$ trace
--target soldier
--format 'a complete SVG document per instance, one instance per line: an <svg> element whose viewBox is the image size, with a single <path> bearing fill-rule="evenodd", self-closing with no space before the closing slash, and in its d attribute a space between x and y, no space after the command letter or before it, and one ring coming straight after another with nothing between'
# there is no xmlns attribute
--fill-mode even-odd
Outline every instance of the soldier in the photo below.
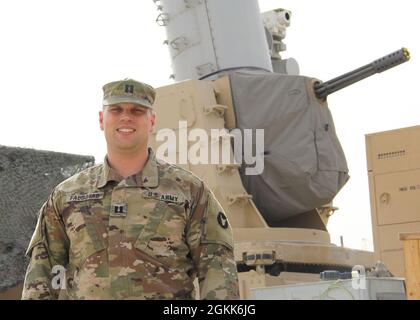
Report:
<svg viewBox="0 0 420 320"><path fill-rule="evenodd" d="M55 187L46 203L41 208L37 225L26 254L31 258L26 274L22 299L57 299L61 294L70 299L195 299L194 279L198 279L199 299L239 299L237 273L233 253L233 242L231 228L222 208L211 191L199 178L177 166L169 164L156 158L152 149L148 147L148 139L155 126L155 114L153 110L155 90L149 85L129 79L109 83L104 86L103 110L99 112L100 129L104 131L107 145L107 154L103 164L94 166L71 177Z"/></svg>

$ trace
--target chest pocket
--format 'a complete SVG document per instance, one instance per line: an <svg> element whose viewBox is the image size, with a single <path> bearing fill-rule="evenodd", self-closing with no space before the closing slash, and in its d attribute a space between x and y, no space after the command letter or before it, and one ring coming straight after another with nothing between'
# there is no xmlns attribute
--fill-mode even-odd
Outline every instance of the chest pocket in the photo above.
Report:
<svg viewBox="0 0 420 320"><path fill-rule="evenodd" d="M152 208L149 214L148 219L145 225L134 244L135 248L147 254L157 264L161 264L168 268L174 268L179 267L183 264L187 263L187 255L189 251L188 247L185 241L185 236L186 214L184 205L185 203L184 198L178 197L170 199L169 195L165 201L165 197L158 193L153 194L147 193L143 193L143 198L148 201Z"/></svg>
<svg viewBox="0 0 420 320"><path fill-rule="evenodd" d="M102 202L99 198L95 200L73 201L67 202L67 207L64 209L63 214L67 233L70 240L70 263L77 267L81 267L87 259L96 253L105 249L106 249L107 245L105 238L107 231L103 220L107 218L103 214L104 211Z"/></svg>

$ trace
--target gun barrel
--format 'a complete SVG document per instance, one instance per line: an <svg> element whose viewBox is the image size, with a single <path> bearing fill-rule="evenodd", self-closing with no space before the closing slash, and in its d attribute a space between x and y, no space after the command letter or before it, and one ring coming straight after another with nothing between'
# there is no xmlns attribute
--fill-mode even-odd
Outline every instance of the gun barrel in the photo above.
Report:
<svg viewBox="0 0 420 320"><path fill-rule="evenodd" d="M314 87L315 95L320 99L325 100L328 95L352 84L377 73L380 73L408 61L410 58L410 53L405 47L399 50L374 61L371 63L352 71L335 78L326 82L315 82Z"/></svg>

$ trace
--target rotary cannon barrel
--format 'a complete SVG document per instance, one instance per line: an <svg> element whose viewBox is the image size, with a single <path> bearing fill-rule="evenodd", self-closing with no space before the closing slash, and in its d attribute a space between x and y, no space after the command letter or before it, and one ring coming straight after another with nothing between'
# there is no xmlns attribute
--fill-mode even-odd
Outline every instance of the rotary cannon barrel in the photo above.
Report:
<svg viewBox="0 0 420 320"><path fill-rule="evenodd" d="M380 73L408 61L410 58L410 53L405 47L399 50L374 61L373 62L362 67L342 75L326 82L315 82L314 87L315 95L320 99L325 100L329 94L333 93L352 84L377 73Z"/></svg>

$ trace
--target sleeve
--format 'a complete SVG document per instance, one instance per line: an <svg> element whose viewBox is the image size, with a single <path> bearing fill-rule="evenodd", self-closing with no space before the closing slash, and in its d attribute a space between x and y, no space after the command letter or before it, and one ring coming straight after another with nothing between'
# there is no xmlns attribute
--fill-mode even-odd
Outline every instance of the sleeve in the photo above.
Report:
<svg viewBox="0 0 420 320"><path fill-rule="evenodd" d="M33 299L37 300L44 299L57 299L60 291L60 287L64 282L65 278L63 272L68 262L68 239L65 230L64 224L58 213L53 192L47 201L42 207L40 211L37 224L26 253L30 260L25 277L22 296L22 300ZM52 274L57 270L57 275Z"/></svg>
<svg viewBox="0 0 420 320"><path fill-rule="evenodd" d="M200 299L219 300L227 300L239 299L239 292L238 279L236 265L234 258L232 229L222 207L213 194L204 184L197 202L192 210L190 223L187 232L187 240L190 247L196 270L199 284Z"/></svg>

